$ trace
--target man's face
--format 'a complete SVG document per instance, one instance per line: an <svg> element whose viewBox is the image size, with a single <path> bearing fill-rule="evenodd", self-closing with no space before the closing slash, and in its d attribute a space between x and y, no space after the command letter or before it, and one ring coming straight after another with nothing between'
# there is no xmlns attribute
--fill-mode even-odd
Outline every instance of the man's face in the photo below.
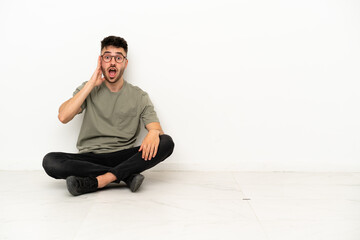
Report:
<svg viewBox="0 0 360 240"><path fill-rule="evenodd" d="M110 83L115 83L119 80L120 80L123 75L124 71L127 66L128 61L125 57L126 57L126 54L123 48L119 48L112 46L107 46L102 49L101 54L103 56L101 62L101 67L105 80L106 80ZM122 58L124 58L122 62L120 63L116 61ZM104 61L107 59L111 59L110 60L109 62Z"/></svg>

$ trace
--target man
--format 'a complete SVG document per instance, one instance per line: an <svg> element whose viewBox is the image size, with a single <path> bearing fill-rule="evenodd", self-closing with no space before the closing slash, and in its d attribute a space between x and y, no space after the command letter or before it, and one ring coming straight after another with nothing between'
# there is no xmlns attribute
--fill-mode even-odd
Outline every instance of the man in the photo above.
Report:
<svg viewBox="0 0 360 240"><path fill-rule="evenodd" d="M144 176L139 173L156 165L171 155L174 148L174 143L171 137L163 132L153 105L147 93L138 87L131 84L124 80L123 75L128 63L127 55L128 49L127 43L122 37L110 36L101 40L101 54L98 58L97 67L90 80L85 82L76 89L72 97L60 106L58 118L64 124L72 120L75 115L82 113L86 109L82 125L77 142L78 153L50 152L43 158L43 167L48 175L56 179L66 179L67 188L71 194L75 196L86 193L97 191L110 183L124 181L132 192L136 192L144 180ZM148 132L141 145L136 147L134 145L140 131L140 120L141 118Z"/></svg>

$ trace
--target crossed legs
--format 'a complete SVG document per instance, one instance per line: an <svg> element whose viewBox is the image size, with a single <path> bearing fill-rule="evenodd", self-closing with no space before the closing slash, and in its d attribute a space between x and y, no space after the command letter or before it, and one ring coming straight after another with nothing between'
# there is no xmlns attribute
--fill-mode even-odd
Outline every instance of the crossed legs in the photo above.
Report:
<svg viewBox="0 0 360 240"><path fill-rule="evenodd" d="M142 172L153 167L164 160L172 154L174 147L174 143L172 139L169 135L164 134L160 136L160 142L156 156L150 160L146 161L142 158L142 152L138 152L140 146L115 152L95 154L96 153L75 153L53 152L46 154L43 160L43 168L48 175L56 179L65 179L70 176L85 177L95 177L98 181L98 188L101 188L112 182L116 182L125 181L134 174Z"/></svg>

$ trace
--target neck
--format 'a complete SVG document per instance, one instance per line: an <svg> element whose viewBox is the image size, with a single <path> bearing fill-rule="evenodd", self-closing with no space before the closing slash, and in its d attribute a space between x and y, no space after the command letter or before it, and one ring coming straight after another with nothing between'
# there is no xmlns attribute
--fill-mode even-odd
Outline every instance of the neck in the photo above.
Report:
<svg viewBox="0 0 360 240"><path fill-rule="evenodd" d="M108 87L111 92L116 92L121 91L119 90L123 87L124 81L123 77L120 77L122 78L118 81L114 83L112 83L106 80L105 81L106 86Z"/></svg>

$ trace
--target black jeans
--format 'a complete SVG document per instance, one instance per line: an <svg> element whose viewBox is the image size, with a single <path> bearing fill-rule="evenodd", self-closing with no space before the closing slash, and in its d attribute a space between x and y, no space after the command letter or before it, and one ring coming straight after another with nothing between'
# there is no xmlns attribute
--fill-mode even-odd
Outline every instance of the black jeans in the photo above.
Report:
<svg viewBox="0 0 360 240"><path fill-rule="evenodd" d="M134 173L140 173L154 166L163 161L172 154L174 147L174 143L172 139L169 135L164 134L160 136L160 142L156 156L150 160L145 161L142 157L142 152L138 152L140 146L109 153L75 153L53 152L46 154L43 160L43 167L48 175L56 179L65 179L69 176L75 176L82 177L93 176L95 177L110 172L114 174L117 178L115 182L119 183L121 180L125 181L127 177Z"/></svg>

